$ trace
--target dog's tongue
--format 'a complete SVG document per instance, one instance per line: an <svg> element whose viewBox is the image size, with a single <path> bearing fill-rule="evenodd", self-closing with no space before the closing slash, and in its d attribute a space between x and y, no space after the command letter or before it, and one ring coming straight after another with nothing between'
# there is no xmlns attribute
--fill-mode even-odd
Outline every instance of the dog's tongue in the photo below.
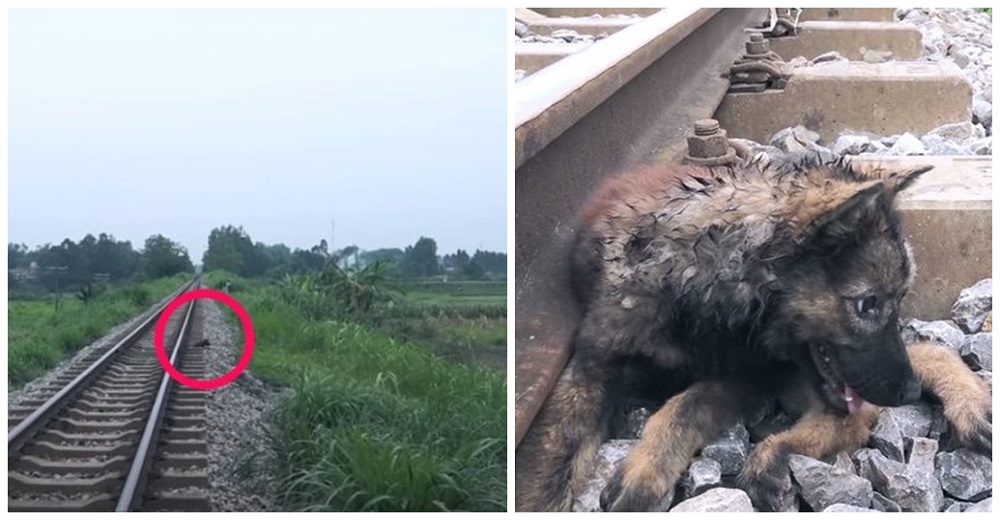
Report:
<svg viewBox="0 0 1000 520"><path fill-rule="evenodd" d="M848 407L848 411L852 414L857 413L865 402L863 398L852 388L845 384L844 386L843 395Z"/></svg>

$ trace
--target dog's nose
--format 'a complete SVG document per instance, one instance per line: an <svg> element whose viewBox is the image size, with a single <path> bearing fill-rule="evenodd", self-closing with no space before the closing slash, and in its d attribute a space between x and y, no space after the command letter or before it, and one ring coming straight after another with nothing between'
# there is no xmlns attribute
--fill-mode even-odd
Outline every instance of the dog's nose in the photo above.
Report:
<svg viewBox="0 0 1000 520"><path fill-rule="evenodd" d="M919 380L912 376L903 386L900 392L900 398L899 400L901 404L908 404L917 401L921 395L921 385Z"/></svg>

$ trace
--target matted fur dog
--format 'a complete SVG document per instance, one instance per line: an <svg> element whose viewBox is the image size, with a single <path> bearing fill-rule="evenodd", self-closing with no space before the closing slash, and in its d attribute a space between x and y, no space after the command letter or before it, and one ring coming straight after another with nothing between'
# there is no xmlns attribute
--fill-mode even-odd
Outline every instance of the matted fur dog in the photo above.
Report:
<svg viewBox="0 0 1000 520"><path fill-rule="evenodd" d="M895 196L930 166L904 171L863 171L843 158L809 154L776 158L763 156L738 167L701 168L672 166L649 167L611 180L582 211L574 254L574 284L584 309L570 362L518 451L517 510L568 510L589 475L597 449L609 433L610 420L638 388L659 398L639 441L603 490L600 503L605 510L653 510L668 506L676 483L702 445L766 403L777 401L795 424L758 442L737 479L758 510L780 510L790 452L821 458L865 445L880 406L897 406L916 400L924 389L940 398L955 440L991 454L991 400L987 385L967 368L954 350L928 343L904 346L900 336L899 307L915 271L894 204Z"/></svg>

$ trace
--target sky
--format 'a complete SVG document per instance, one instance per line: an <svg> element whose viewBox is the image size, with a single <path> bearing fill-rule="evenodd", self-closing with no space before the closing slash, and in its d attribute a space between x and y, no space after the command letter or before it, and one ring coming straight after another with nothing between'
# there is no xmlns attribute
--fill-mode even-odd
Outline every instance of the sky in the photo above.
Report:
<svg viewBox="0 0 1000 520"><path fill-rule="evenodd" d="M366 250L411 245L422 235L436 239L440 255L458 249L506 251L506 71L507 10L175 9L14 10L9 11L9 241L34 246L106 232L139 248L148 236L160 233L184 245L198 264L212 228L228 224L243 226L254 241L307 248L334 235L334 248L356 245Z"/></svg>

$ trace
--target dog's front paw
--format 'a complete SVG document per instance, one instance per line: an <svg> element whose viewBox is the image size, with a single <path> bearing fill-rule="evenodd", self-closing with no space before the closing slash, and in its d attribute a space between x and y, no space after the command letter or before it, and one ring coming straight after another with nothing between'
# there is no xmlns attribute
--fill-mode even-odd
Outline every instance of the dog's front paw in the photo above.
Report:
<svg viewBox="0 0 1000 520"><path fill-rule="evenodd" d="M738 478L739 486L747 493L756 509L763 512L776 512L796 510L795 496L788 467L788 459L785 453L777 453L769 457L763 456L759 453L754 453L744 466Z"/></svg>
<svg viewBox="0 0 1000 520"><path fill-rule="evenodd" d="M653 464L648 462L631 463L628 458L619 466L601 494L600 501L601 509L605 511L664 511L668 510L673 500L676 478L671 479L661 471L657 471Z"/></svg>
<svg viewBox="0 0 1000 520"><path fill-rule="evenodd" d="M963 446L987 456L992 457L992 435L991 412L984 412L968 418L960 423L954 421L952 424L957 442Z"/></svg>
<svg viewBox="0 0 1000 520"><path fill-rule="evenodd" d="M969 398L958 401L946 402L944 412L950 423L953 434L953 441L962 446L991 457L992 453L992 399L986 390L977 398Z"/></svg>

